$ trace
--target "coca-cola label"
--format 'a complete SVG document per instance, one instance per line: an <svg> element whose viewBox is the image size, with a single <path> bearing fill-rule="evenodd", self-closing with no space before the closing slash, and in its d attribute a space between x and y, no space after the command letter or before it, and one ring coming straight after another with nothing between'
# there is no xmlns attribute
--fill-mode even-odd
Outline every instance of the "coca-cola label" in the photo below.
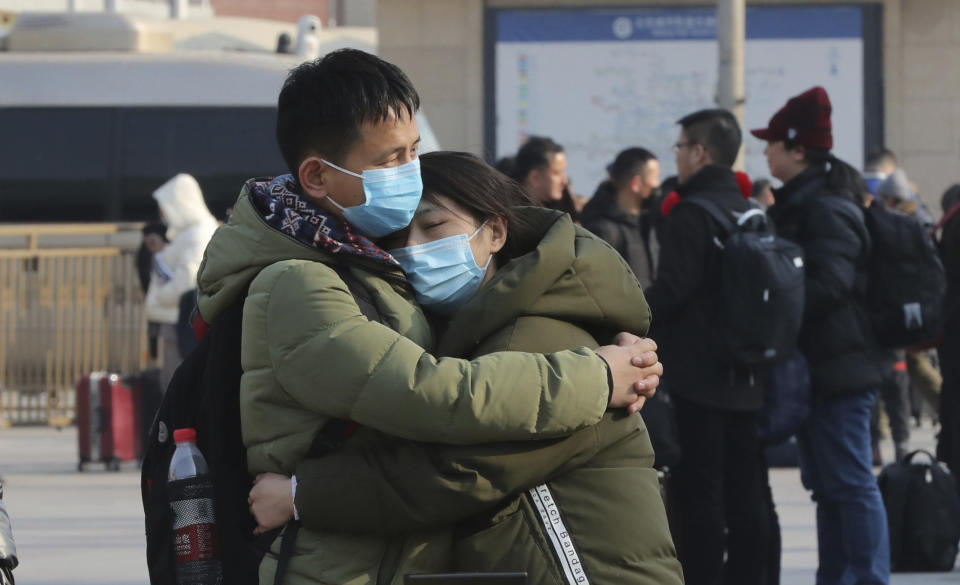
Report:
<svg viewBox="0 0 960 585"><path fill-rule="evenodd" d="M174 531L175 545L178 563L202 560L211 560L216 558L216 537L215 524L194 524L188 525Z"/></svg>
<svg viewBox="0 0 960 585"><path fill-rule="evenodd" d="M217 559L216 523L212 483L205 479L195 478L171 481L169 487L171 499L170 504L173 520L172 526L178 563L202 560Z"/></svg>

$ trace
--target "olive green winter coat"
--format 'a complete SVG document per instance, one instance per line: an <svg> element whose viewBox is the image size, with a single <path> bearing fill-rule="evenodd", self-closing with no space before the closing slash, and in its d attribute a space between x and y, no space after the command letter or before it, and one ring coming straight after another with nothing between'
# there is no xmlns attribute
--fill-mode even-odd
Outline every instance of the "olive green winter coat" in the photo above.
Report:
<svg viewBox="0 0 960 585"><path fill-rule="evenodd" d="M629 585L680 584L682 579L660 494L652 447L641 416L608 412L602 422L562 440L449 447L401 441L350 448L324 458L302 461L297 470L298 485L296 503L304 525L324 529L393 534L457 524L450 568L462 571L527 571L530 585L562 585L578 583ZM644 335L650 324L649 310L636 279L616 252L590 233L574 226L569 216L545 209L519 210L538 227L534 250L508 262L452 320L438 347L443 355L472 356L500 350L552 351L604 341L621 329Z"/></svg>
<svg viewBox="0 0 960 585"><path fill-rule="evenodd" d="M515 353L494 354L474 361L434 358L426 351L432 346L430 330L400 270L392 264L329 252L302 243L267 225L251 202L249 181L237 202L232 220L217 231L208 247L199 274L199 309L209 323L239 295L247 294L243 317L241 401L241 425L251 473L272 472L291 474L321 428L332 418L348 419L395 436L435 442L464 443L564 435L600 420L608 399L608 370L604 362L587 348L547 356ZM384 583L384 575L434 569L447 558L448 535L411 535L395 538L339 534L301 529L285 584L351 584ZM385 324L367 321L337 273L328 264L342 261L373 296ZM261 583L273 583L274 556L269 554L261 566ZM379 434L366 430L350 441L360 444L378 440Z"/></svg>

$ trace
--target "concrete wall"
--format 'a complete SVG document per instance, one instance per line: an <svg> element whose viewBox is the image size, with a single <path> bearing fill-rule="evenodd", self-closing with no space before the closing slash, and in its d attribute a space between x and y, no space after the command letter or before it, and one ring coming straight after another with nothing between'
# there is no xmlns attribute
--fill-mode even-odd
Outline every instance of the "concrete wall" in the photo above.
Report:
<svg viewBox="0 0 960 585"><path fill-rule="evenodd" d="M449 149L465 150L480 154L483 148L483 38L482 34L483 0L378 0L379 54L401 67L411 78L423 98L423 107L442 147Z"/></svg>
<svg viewBox="0 0 960 585"><path fill-rule="evenodd" d="M899 0L900 20L896 29L898 34L886 49L887 81L887 103L892 105L887 116L890 124L887 135L910 177L916 182L925 201L936 204L939 216L939 198L946 187L960 180L960 96L960 2L953 0Z"/></svg>
<svg viewBox="0 0 960 585"><path fill-rule="evenodd" d="M924 200L939 214L939 197L947 186L960 180L960 5L960 0L877 0L883 7L883 56L886 145L896 152L905 170L917 184ZM411 77L423 97L424 108L443 147L483 154L483 16L485 7L559 6L664 5L663 0L379 0L377 19L380 32L380 55L402 67ZM749 4L855 3L861 0L761 0ZM672 5L702 5L708 2L704 0L673 0Z"/></svg>
<svg viewBox="0 0 960 585"><path fill-rule="evenodd" d="M336 0L331 7L331 16L336 19L338 26L348 26L355 27L357 26L368 27L376 26L377 0Z"/></svg>
<svg viewBox="0 0 960 585"><path fill-rule="evenodd" d="M329 0L210 0L216 15L221 16L236 16L290 22L297 22L301 16L310 14L319 17L326 28L328 21L330 15Z"/></svg>

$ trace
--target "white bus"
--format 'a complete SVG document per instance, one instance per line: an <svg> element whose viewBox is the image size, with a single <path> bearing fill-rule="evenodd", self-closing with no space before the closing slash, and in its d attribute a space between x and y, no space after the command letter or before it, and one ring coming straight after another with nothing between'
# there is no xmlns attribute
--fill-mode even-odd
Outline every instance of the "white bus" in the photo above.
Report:
<svg viewBox="0 0 960 585"><path fill-rule="evenodd" d="M295 56L264 53L181 51L162 53L112 52L0 52L0 222L25 221L96 221L145 220L157 217L151 192L178 171L194 174L202 186L212 212L220 216L233 203L245 179L287 172L274 140L276 99L286 73L300 62ZM436 141L426 119L420 115L424 151L436 149Z"/></svg>

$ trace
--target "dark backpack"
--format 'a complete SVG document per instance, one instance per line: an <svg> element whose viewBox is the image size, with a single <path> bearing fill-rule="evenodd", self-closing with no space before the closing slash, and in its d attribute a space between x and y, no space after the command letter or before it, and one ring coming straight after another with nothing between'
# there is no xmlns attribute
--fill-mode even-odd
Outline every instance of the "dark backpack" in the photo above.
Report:
<svg viewBox="0 0 960 585"><path fill-rule="evenodd" d="M804 305L804 253L800 246L774 234L766 214L758 208L736 215L708 197L692 196L681 201L701 207L722 226L726 234L725 241L714 240L722 250L721 282L717 286L721 308L720 321L728 354L735 363L748 366L777 362L788 358L796 352Z"/></svg>
<svg viewBox="0 0 960 585"><path fill-rule="evenodd" d="M233 585L258 585L258 565L281 529L258 536L252 535L257 523L249 511L247 499L254 481L247 470L246 450L241 436L239 391L242 372L240 359L242 313L246 297L244 293L219 315L195 348L175 371L149 432L141 472L141 492L145 516L148 567L151 585L176 585L176 562L172 534L172 518L166 482L169 464L175 447L172 437L174 429L191 427L197 429L197 445L208 463L214 487L218 557L222 560L223 583ZM345 282L362 312L369 320L381 322L381 317L370 294L344 266L333 267ZM319 456L341 444L349 429L347 421L332 421L318 432L310 456ZM281 557L291 551L285 545ZM280 558L280 567L285 566L286 559ZM278 568L278 581L284 569ZM284 537L284 545L293 539Z"/></svg>
<svg viewBox="0 0 960 585"><path fill-rule="evenodd" d="M915 348L929 346L939 339L944 318L944 301L946 293L946 276L934 242L923 225L912 217L885 209L882 205L874 204L865 211L865 218L871 241L868 271L867 308L878 343L885 348Z"/></svg>
<svg viewBox="0 0 960 585"><path fill-rule="evenodd" d="M887 513L890 541L891 569L895 571L949 571L953 569L957 557L960 538L960 502L955 481L948 471L927 451L918 450L908 454L902 461L886 466L877 479ZM913 457L921 452L931 460L927 463L913 463Z"/></svg>
<svg viewBox="0 0 960 585"><path fill-rule="evenodd" d="M808 361L801 351L797 351L792 358L767 366L764 400L757 427L758 437L764 445L772 445L781 443L798 433L809 418L812 408L811 379Z"/></svg>

